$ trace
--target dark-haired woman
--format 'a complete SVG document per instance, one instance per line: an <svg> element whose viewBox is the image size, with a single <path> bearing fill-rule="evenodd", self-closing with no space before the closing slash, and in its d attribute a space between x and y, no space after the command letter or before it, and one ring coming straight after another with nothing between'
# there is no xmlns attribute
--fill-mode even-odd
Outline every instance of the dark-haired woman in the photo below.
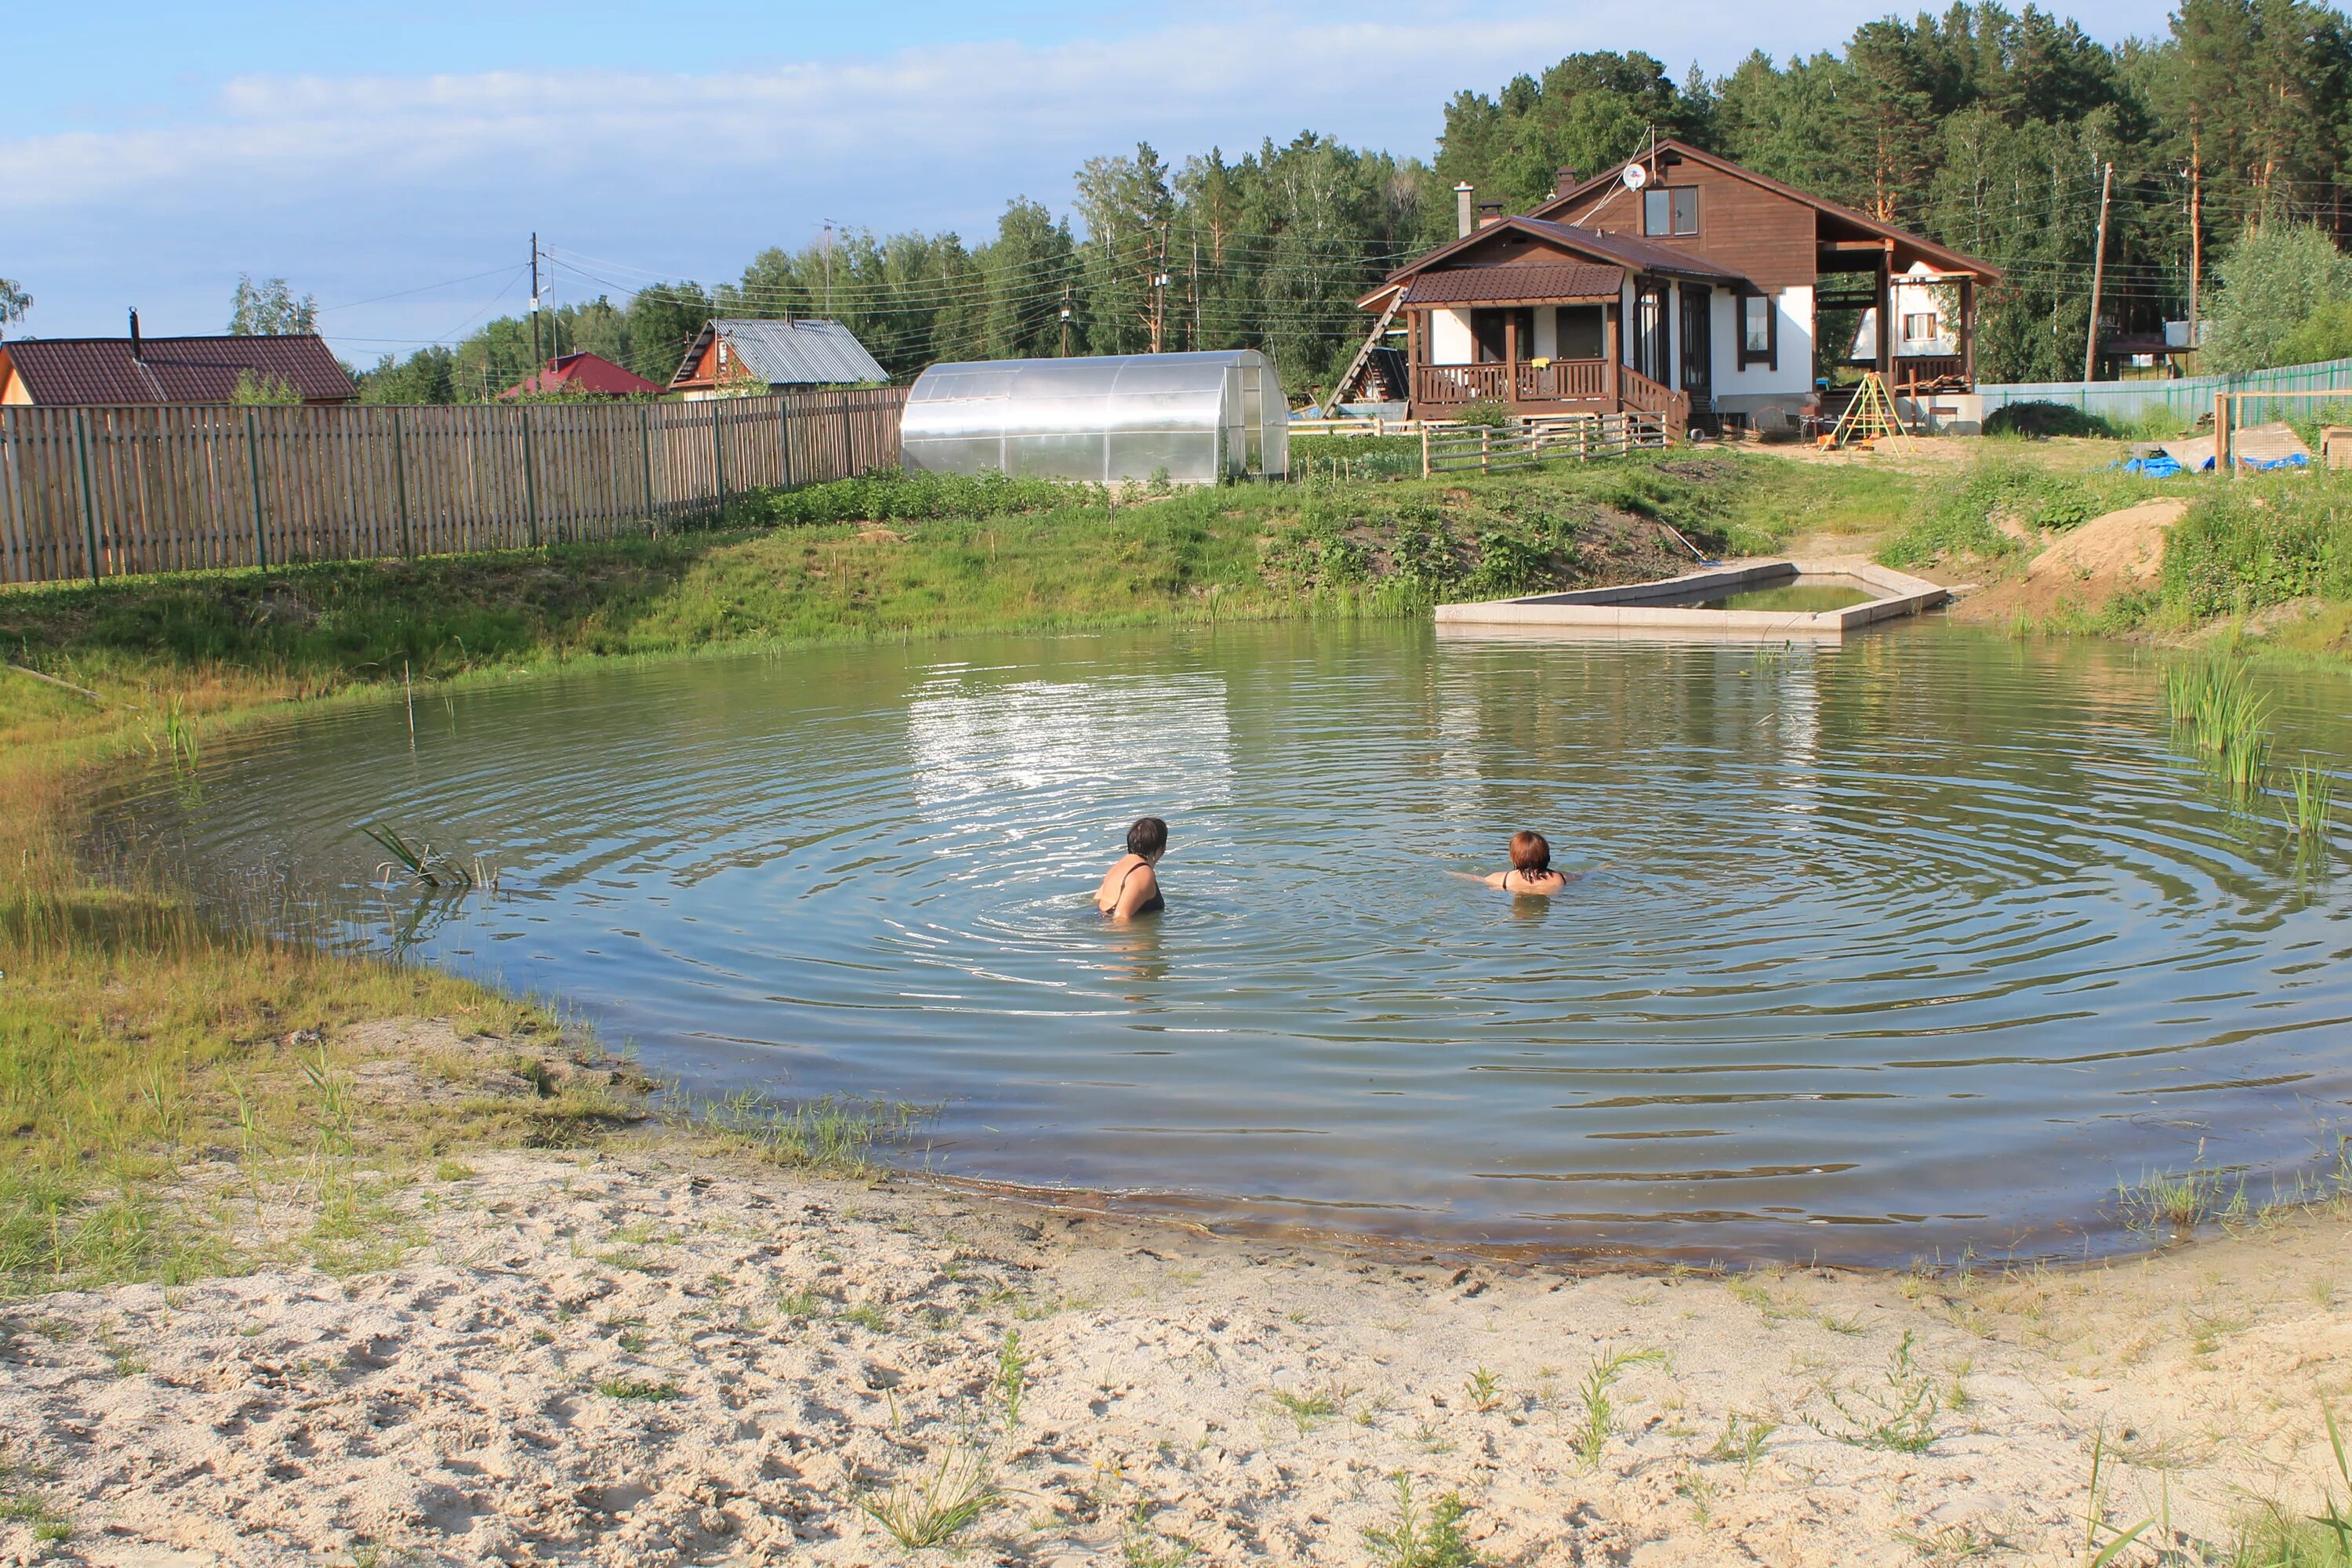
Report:
<svg viewBox="0 0 2352 1568"><path fill-rule="evenodd" d="M1485 884L1517 895L1550 896L1566 889L1569 879L1549 868L1550 850L1547 838L1530 830L1515 833L1508 847L1512 868L1483 878Z"/></svg>
<svg viewBox="0 0 2352 1568"><path fill-rule="evenodd" d="M1106 871L1094 899L1099 910L1116 921L1154 912L1165 908L1154 868L1164 854L1167 842L1167 824L1157 816L1145 816L1132 824L1126 834L1127 854Z"/></svg>

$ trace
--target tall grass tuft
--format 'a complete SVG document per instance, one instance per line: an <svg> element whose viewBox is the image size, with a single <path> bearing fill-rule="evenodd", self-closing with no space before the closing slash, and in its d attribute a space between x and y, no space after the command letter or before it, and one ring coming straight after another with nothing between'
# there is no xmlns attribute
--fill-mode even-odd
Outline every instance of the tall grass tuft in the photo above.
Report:
<svg viewBox="0 0 2352 1568"><path fill-rule="evenodd" d="M1587 1468L1598 1466L1608 1438L1615 1429L1616 1409L1611 1392L1617 1380L1634 1366L1665 1362L1665 1352L1654 1349L1619 1351L1596 1359L1579 1386L1578 1396L1582 1414L1574 1439L1579 1455Z"/></svg>
<svg viewBox="0 0 2352 1568"><path fill-rule="evenodd" d="M2273 743L2269 724L2271 707L2269 697L2252 691L2244 667L2212 661L2174 667L2166 673L2166 695L2176 735L2203 761L2234 805L2251 807L2263 795Z"/></svg>
<svg viewBox="0 0 2352 1568"><path fill-rule="evenodd" d="M2332 822L2335 775L2315 762L2307 761L2288 772L2289 791L2285 804L2287 826L2305 847L2316 849L2326 843Z"/></svg>
<svg viewBox="0 0 2352 1568"><path fill-rule="evenodd" d="M885 1494L859 1492L854 1499L856 1507L884 1528L903 1550L912 1552L944 1545L974 1522L998 1500L999 1492L985 1454L957 1447L943 1453L932 1474L923 1482L900 1482Z"/></svg>
<svg viewBox="0 0 2352 1568"><path fill-rule="evenodd" d="M376 880L388 884L395 871L404 870L411 879L426 889L437 891L464 891L481 887L496 892L500 879L497 867L478 855L462 861L423 842L413 844L390 823L360 824L360 832L382 847L390 858L375 868Z"/></svg>

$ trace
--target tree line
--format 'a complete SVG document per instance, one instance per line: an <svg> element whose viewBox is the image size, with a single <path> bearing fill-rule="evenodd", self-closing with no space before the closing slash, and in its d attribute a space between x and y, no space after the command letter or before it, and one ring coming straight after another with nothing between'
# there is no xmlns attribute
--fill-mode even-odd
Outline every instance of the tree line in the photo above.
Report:
<svg viewBox="0 0 2352 1568"><path fill-rule="evenodd" d="M1596 172L1670 134L1994 263L2007 275L1982 296L1978 368L1988 381L2070 379L2082 369L2104 172L2112 165L2103 315L2113 331L2148 335L2188 313L2192 286L2216 324L2263 296L2268 326L2225 331L2217 357L2261 358L2286 342L2352 354L2352 280L2333 262L2352 223L2343 190L2352 134L2352 22L2314 0L2181 0L2160 37L2108 47L2051 12L1982 3L1864 24L1842 48L1780 62L1759 50L1722 78L1673 77L1643 53L1580 53L1488 92L1457 92L1430 161L1349 147L1311 132L1230 159L1218 150L1171 164L1150 145L1085 163L1066 213L1016 198L977 244L951 233L851 234L758 254L731 284L659 283L552 311L553 345L599 353L661 384L710 314L827 316L845 323L900 380L936 360L1235 347L1265 350L1294 389L1328 384L1369 325L1354 302L1396 265L1454 234L1456 182L1521 212L1551 194L1559 167ZM455 345L384 362L364 377L367 396L400 401L480 399L533 368L529 320L505 317Z"/></svg>

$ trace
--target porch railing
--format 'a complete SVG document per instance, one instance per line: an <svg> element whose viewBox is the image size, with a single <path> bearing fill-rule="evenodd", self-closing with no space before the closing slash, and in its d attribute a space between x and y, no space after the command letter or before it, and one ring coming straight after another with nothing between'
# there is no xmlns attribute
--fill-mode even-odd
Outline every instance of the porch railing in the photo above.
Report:
<svg viewBox="0 0 2352 1568"><path fill-rule="evenodd" d="M1418 366L1414 372L1414 401L1434 405L1457 405L1478 401L1602 403L1608 399L1609 363L1605 359L1562 359L1538 365L1531 363Z"/></svg>
<svg viewBox="0 0 2352 1568"><path fill-rule="evenodd" d="M1629 408L1656 415L1665 420L1669 427L1678 431L1688 428L1689 395L1666 386L1630 368L1623 368L1620 376L1620 399Z"/></svg>
<svg viewBox="0 0 2352 1568"><path fill-rule="evenodd" d="M1915 389L1957 390L1967 384L1966 361L1960 354L1899 356L1894 361L1892 379L1897 395L1910 395Z"/></svg>

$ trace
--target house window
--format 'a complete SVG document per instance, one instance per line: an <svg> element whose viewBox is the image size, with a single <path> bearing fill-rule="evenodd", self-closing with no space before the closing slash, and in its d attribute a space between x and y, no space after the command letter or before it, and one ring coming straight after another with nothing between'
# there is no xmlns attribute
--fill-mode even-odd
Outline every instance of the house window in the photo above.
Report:
<svg viewBox="0 0 2352 1568"><path fill-rule="evenodd" d="M1643 233L1648 236L1695 236L1698 231L1698 193L1696 187L1656 187L1643 193Z"/></svg>
<svg viewBox="0 0 2352 1568"><path fill-rule="evenodd" d="M1930 342L1939 337L1937 313L1930 312L1906 313L1903 319L1903 337L1906 342Z"/></svg>
<svg viewBox="0 0 2352 1568"><path fill-rule="evenodd" d="M1751 364L1761 363L1771 369L1777 369L1777 332L1778 312L1772 297L1759 294L1740 297L1739 364L1743 369Z"/></svg>

